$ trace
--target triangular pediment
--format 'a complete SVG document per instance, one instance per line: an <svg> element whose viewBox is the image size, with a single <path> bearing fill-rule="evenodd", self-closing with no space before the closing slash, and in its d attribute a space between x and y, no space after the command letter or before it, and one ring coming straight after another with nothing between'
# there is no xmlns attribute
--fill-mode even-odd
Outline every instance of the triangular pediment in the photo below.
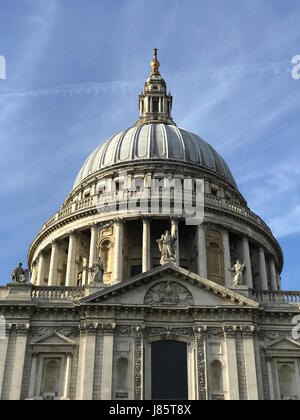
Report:
<svg viewBox="0 0 300 420"><path fill-rule="evenodd" d="M266 350L271 350L269 351L276 350L296 350L300 351L300 343L296 341L291 338L286 336L286 337L280 339L266 346L265 347Z"/></svg>
<svg viewBox="0 0 300 420"><path fill-rule="evenodd" d="M170 263L134 277L129 280L113 285L90 295L80 300L80 304L110 304L158 306L205 307L212 307L228 305L237 306L258 307L259 303L237 292L217 284L196 274Z"/></svg>
<svg viewBox="0 0 300 420"><path fill-rule="evenodd" d="M51 332L51 333L32 341L31 344L34 345L55 346L59 346L66 345L70 346L76 345L74 341L68 338L57 332Z"/></svg>

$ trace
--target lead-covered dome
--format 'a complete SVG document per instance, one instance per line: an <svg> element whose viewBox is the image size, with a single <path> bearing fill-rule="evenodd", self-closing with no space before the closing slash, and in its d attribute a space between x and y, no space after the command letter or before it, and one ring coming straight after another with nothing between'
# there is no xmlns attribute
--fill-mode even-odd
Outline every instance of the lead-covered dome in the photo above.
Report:
<svg viewBox="0 0 300 420"><path fill-rule="evenodd" d="M114 135L102 143L87 159L79 173L74 184L74 188L78 186L84 179L100 170L107 168L114 165L132 163L139 161L149 160L154 161L160 160L167 161L175 161L198 166L201 169L213 173L226 180L232 185L236 187L235 181L227 165L221 156L208 143L198 136L182 128L179 128L174 125L159 123L143 123L137 126L129 128Z"/></svg>

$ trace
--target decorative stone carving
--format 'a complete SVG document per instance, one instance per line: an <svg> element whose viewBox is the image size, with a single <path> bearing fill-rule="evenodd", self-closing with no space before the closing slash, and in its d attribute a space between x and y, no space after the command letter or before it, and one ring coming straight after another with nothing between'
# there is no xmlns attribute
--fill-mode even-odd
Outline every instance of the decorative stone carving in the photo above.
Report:
<svg viewBox="0 0 300 420"><path fill-rule="evenodd" d="M176 247L177 233L174 234L176 235L170 235L169 231L167 229L164 234L162 234L160 239L157 240L158 246L161 253L161 257L160 264L163 265L170 262L175 262L176 260Z"/></svg>
<svg viewBox="0 0 300 420"><path fill-rule="evenodd" d="M127 325L117 325L115 330L117 335L131 335L133 331L133 326Z"/></svg>
<svg viewBox="0 0 300 420"><path fill-rule="evenodd" d="M197 340L197 356L198 378L198 384L199 400L207 400L207 375L206 370L205 349L205 344L204 340L202 336L200 336Z"/></svg>
<svg viewBox="0 0 300 420"><path fill-rule="evenodd" d="M144 302L145 304L149 304L155 306L175 305L182 306L193 306L193 299L192 295L189 290L180 284L175 282L166 281L157 284L150 289L146 294Z"/></svg>
<svg viewBox="0 0 300 420"><path fill-rule="evenodd" d="M142 371L143 373L143 337L138 330L135 339L134 363L134 367L135 371L134 376L134 399L137 400L142 400L143 398L142 390L143 376Z"/></svg>
<svg viewBox="0 0 300 420"><path fill-rule="evenodd" d="M244 278L243 274L246 267L246 263L244 261L243 263L238 259L237 258L235 265L231 268L229 268L227 269L233 273L232 284L233 286L244 285Z"/></svg>
<svg viewBox="0 0 300 420"><path fill-rule="evenodd" d="M18 267L15 268L12 272L11 277L12 275L12 280L13 282L22 283L27 283L29 280L29 271L28 269L24 270L22 267L22 263L19 263Z"/></svg>
<svg viewBox="0 0 300 420"><path fill-rule="evenodd" d="M159 327L146 327L145 330L145 336L160 336L161 339L166 340L171 340L176 339L180 337L194 337L194 332L193 328L181 328Z"/></svg>
<svg viewBox="0 0 300 420"><path fill-rule="evenodd" d="M31 337L41 337L46 336L52 333L56 332L68 338L73 337L75 337L79 335L79 328L75 326L71 327L60 327L56 328L38 327L33 327L31 328L30 333Z"/></svg>

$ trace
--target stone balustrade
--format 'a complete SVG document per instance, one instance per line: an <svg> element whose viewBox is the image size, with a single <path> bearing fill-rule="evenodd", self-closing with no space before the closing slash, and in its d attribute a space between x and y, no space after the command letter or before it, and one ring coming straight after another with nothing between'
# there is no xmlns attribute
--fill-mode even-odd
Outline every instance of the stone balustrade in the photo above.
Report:
<svg viewBox="0 0 300 420"><path fill-rule="evenodd" d="M99 196L95 195L91 197L75 202L64 208L51 217L42 227L41 231L43 231L57 222L74 214L83 210L95 208L98 203L99 210L100 209L125 200L135 198L140 200L149 198L148 190L143 190L139 192L129 191L124 192L110 192L104 193ZM251 220L262 227L267 231L271 233L269 227L265 224L261 218L247 208L241 206L235 202L209 194L205 194L205 205L223 209L231 212ZM168 197L169 193L160 191L157 198L160 200L163 198ZM170 195L172 201L174 198L174 192L172 189ZM195 194L192 193L193 199L193 203L195 206ZM152 194L152 199L155 198Z"/></svg>
<svg viewBox="0 0 300 420"><path fill-rule="evenodd" d="M54 286L33 286L31 296L32 299L43 300L79 300L85 296L85 286L80 287L76 287Z"/></svg>
<svg viewBox="0 0 300 420"><path fill-rule="evenodd" d="M299 305L300 303L300 291L253 291L250 297L251 297L257 300L262 303L267 304L290 304Z"/></svg>

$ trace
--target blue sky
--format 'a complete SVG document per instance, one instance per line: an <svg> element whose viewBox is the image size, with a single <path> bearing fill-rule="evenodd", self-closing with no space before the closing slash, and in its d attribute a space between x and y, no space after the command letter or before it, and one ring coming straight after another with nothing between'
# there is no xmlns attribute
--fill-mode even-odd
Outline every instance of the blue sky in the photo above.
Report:
<svg viewBox="0 0 300 420"><path fill-rule="evenodd" d="M132 125L138 118L137 98L149 73L153 47L158 47L161 73L174 97L173 116L177 125L196 133L212 144L228 163L249 206L269 224L282 247L285 257L282 288L300 290L298 261L300 240L300 155L299 132L300 81L292 78L292 57L300 54L300 3L296 0L165 0L161 1L127 0L0 0L0 54L7 59L7 79L0 81L0 166L2 178L0 191L1 213L0 238L0 285L9 282L12 269L19 261L26 262L27 250L43 223L58 210L71 190L76 176L87 156L96 146L114 133Z"/></svg>

